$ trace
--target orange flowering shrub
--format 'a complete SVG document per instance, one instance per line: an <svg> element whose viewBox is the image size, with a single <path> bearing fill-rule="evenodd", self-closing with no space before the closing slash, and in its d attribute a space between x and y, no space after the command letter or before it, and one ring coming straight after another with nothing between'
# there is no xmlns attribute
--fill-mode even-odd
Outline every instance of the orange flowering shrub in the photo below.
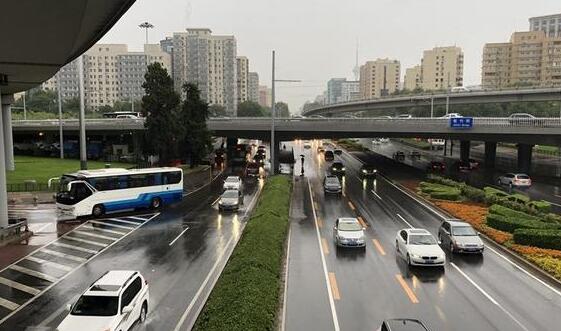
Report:
<svg viewBox="0 0 561 331"><path fill-rule="evenodd" d="M557 250L539 248L535 247L516 244L512 244L508 247L510 248L516 252L523 255L546 256L548 256L554 258L561 259L561 251Z"/></svg>

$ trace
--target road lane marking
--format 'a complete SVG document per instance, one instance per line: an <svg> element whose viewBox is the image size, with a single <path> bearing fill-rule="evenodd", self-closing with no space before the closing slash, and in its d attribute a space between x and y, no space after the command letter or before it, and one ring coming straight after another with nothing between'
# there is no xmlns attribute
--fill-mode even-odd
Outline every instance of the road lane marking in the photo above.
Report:
<svg viewBox="0 0 561 331"><path fill-rule="evenodd" d="M325 255L328 255L329 253L329 249L327 241L325 238L322 238L322 248Z"/></svg>
<svg viewBox="0 0 561 331"><path fill-rule="evenodd" d="M400 274L398 274L397 273L396 278L398 282L401 286L404 291L412 303L416 304L420 302L419 301L416 296L415 294L408 285L403 278L404 277Z"/></svg>
<svg viewBox="0 0 561 331"><path fill-rule="evenodd" d="M59 257L63 258L77 262L84 262L88 260L85 258L80 257L68 254L63 253L49 249L45 248L43 248L38 251L40 252Z"/></svg>
<svg viewBox="0 0 561 331"><path fill-rule="evenodd" d="M281 331L285 331L286 322L287 300L288 285L289 273L290 248L291 242L291 228L289 224L288 234L287 245L286 255L285 266L285 277L284 286L283 305L282 318Z"/></svg>
<svg viewBox="0 0 561 331"><path fill-rule="evenodd" d="M379 195L373 190L370 191L379 199L383 201L382 197Z"/></svg>
<svg viewBox="0 0 561 331"><path fill-rule="evenodd" d="M484 290L474 281L465 273L453 262L449 264L456 270L470 283L481 293L490 301L495 305L507 315L517 324L524 330L528 331L530 330L526 327L520 322L508 311L503 307L489 294Z"/></svg>
<svg viewBox="0 0 561 331"><path fill-rule="evenodd" d="M350 201L348 201L348 204L350 208L354 211L356 211L356 209L352 202Z"/></svg>
<svg viewBox="0 0 561 331"><path fill-rule="evenodd" d="M407 220L398 213L396 215L405 223L411 228L414 228Z"/></svg>
<svg viewBox="0 0 561 331"><path fill-rule="evenodd" d="M118 222L125 224L133 225L133 228L138 226L139 224L139 223L131 221L129 221L119 218L111 218L107 220Z"/></svg>
<svg viewBox="0 0 561 331"><path fill-rule="evenodd" d="M105 247L108 245L103 243L102 243L84 239L76 237L73 237L66 235L62 237L62 238L74 241L76 241L84 243L101 247Z"/></svg>
<svg viewBox="0 0 561 331"><path fill-rule="evenodd" d="M32 231L37 233L42 231L46 228L52 225L54 223L48 223L42 226L39 229Z"/></svg>
<svg viewBox="0 0 561 331"><path fill-rule="evenodd" d="M217 200L214 200L211 204L211 206L213 206L219 201L221 197L220 196L215 199Z"/></svg>
<svg viewBox="0 0 561 331"><path fill-rule="evenodd" d="M330 284L327 268L325 256L320 248L320 255L322 263L322 267L324 272L325 282L328 294L328 295L334 328L335 331L340 331L340 328L337 314L335 306L334 299ZM317 221L318 220L316 210L312 208L312 213L314 220L316 230L316 234L319 247L321 247L321 238L319 228ZM312 191L310 181L308 177L307 182L310 194L310 200L312 195ZM311 200L312 206L313 207L313 200Z"/></svg>
<svg viewBox="0 0 561 331"><path fill-rule="evenodd" d="M79 234L81 234L87 236L103 239L113 241L120 239L121 238L110 237L88 232L79 230L75 230L72 232Z"/></svg>
<svg viewBox="0 0 561 331"><path fill-rule="evenodd" d="M0 298L0 306L2 306L8 309L9 310L13 311L18 308L19 308L19 305L6 299L2 298Z"/></svg>
<svg viewBox="0 0 561 331"><path fill-rule="evenodd" d="M383 248L377 239L372 239L372 241L374 245L381 255L385 256L386 254L385 250Z"/></svg>
<svg viewBox="0 0 561 331"><path fill-rule="evenodd" d="M72 270L72 267L68 267L68 266L53 262L49 261L33 256L28 256L24 259L40 264L41 264L55 268L56 268L60 270L68 271Z"/></svg>
<svg viewBox="0 0 561 331"><path fill-rule="evenodd" d="M189 227L187 226L177 237L168 244L168 246L172 246L188 229L189 231Z"/></svg>
<svg viewBox="0 0 561 331"><path fill-rule="evenodd" d="M54 282L58 280L57 278L37 271L21 266L17 265L12 265L8 267L8 268L31 276L45 280L50 282Z"/></svg>
<svg viewBox="0 0 561 331"><path fill-rule="evenodd" d="M317 223L318 221L318 226L321 228L323 228L323 220L320 218L318 218Z"/></svg>
<svg viewBox="0 0 561 331"><path fill-rule="evenodd" d="M93 228L96 232L98 231L107 233L114 234L122 236L122 235L126 234L126 232L122 232L111 230L105 229L98 227L93 227Z"/></svg>
<svg viewBox="0 0 561 331"><path fill-rule="evenodd" d="M30 294L35 295L39 294L41 291L35 288L7 279L3 277L0 277L0 284L4 284L5 285Z"/></svg>
<svg viewBox="0 0 561 331"><path fill-rule="evenodd" d="M152 219L155 216L153 216L148 219L143 218L135 216L125 216L128 218L139 220L143 222L145 222Z"/></svg>
<svg viewBox="0 0 561 331"><path fill-rule="evenodd" d="M342 191L342 193L343 197L347 197L346 193L344 192L346 191Z"/></svg>
<svg viewBox="0 0 561 331"><path fill-rule="evenodd" d="M361 216L358 216L357 218L362 227L366 228L367 226L368 228L368 225Z"/></svg>
<svg viewBox="0 0 561 331"><path fill-rule="evenodd" d="M313 204L314 204L314 208L318 210L319 210L319 206L317 202L314 201Z"/></svg>
<svg viewBox="0 0 561 331"><path fill-rule="evenodd" d="M340 293L338 287L336 278L335 273L331 272L329 272L329 280L332 292L333 292L333 296L334 300L340 300Z"/></svg>
<svg viewBox="0 0 561 331"><path fill-rule="evenodd" d="M414 196L410 193L402 189L391 181L387 179L384 178L385 181L411 199L415 201L419 204L428 209L436 215L441 218L446 220L450 218L444 216L443 214Z"/></svg>
<svg viewBox="0 0 561 331"><path fill-rule="evenodd" d="M106 222L90 220L88 223L96 224L106 226L117 228L119 228L128 230L132 230L135 228L133 227L120 225ZM94 228L96 228L95 225Z"/></svg>

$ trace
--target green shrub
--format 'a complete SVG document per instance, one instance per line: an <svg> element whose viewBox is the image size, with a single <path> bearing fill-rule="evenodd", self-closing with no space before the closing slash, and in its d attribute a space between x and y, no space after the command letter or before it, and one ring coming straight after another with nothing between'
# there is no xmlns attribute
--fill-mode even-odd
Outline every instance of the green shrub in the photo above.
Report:
<svg viewBox="0 0 561 331"><path fill-rule="evenodd" d="M506 192L496 189L492 187L484 187L483 192L484 190L485 196L484 200L487 204L491 205L500 203L503 199L507 197L508 195Z"/></svg>
<svg viewBox="0 0 561 331"><path fill-rule="evenodd" d="M529 197L526 196L521 194L516 193L516 194L507 195L506 200L513 202L514 202L525 205L526 204L530 201Z"/></svg>
<svg viewBox="0 0 561 331"><path fill-rule="evenodd" d="M540 201L529 201L531 202L527 203L527 206L536 211L541 213L546 214L550 212L551 208L551 203L548 202L543 200L538 200Z"/></svg>
<svg viewBox="0 0 561 331"><path fill-rule="evenodd" d="M464 196L470 200L476 202L484 202L485 200L485 193L483 190L467 185L463 185L460 189L463 196Z"/></svg>
<svg viewBox="0 0 561 331"><path fill-rule="evenodd" d="M561 225L525 219L521 219L512 217L506 217L502 215L491 213L487 215L486 221L487 225L498 230L513 233L517 229L561 229Z"/></svg>
<svg viewBox="0 0 561 331"><path fill-rule="evenodd" d="M447 190L435 191L430 194L431 198L443 200L457 201L460 200L460 196L461 194L460 190L452 188L451 188Z"/></svg>
<svg viewBox="0 0 561 331"><path fill-rule="evenodd" d="M561 215L550 213L549 213L545 215L543 219L545 223L546 222L551 223L556 223L561 224Z"/></svg>
<svg viewBox="0 0 561 331"><path fill-rule="evenodd" d="M532 246L541 248L561 250L561 230L549 230L527 229L517 229L514 233L513 238L515 243L519 244L524 245Z"/></svg>
<svg viewBox="0 0 561 331"><path fill-rule="evenodd" d="M525 204L517 202L504 199L502 199L497 203L511 209L519 211L527 214L534 215L538 215L539 213L534 209Z"/></svg>
<svg viewBox="0 0 561 331"><path fill-rule="evenodd" d="M452 188L444 185L432 183L425 182L421 182L419 185L420 188L423 193L428 193L428 194L439 191L447 191L454 188Z"/></svg>
<svg viewBox="0 0 561 331"><path fill-rule="evenodd" d="M448 186L458 188L465 185L464 183L461 183L444 177L431 174L427 175L427 180L430 182Z"/></svg>
<svg viewBox="0 0 561 331"><path fill-rule="evenodd" d="M489 209L489 213L497 214L502 216L516 218L521 219L525 219L533 221L541 221L541 219L537 217L506 207L502 205L494 204L496 205L492 205Z"/></svg>

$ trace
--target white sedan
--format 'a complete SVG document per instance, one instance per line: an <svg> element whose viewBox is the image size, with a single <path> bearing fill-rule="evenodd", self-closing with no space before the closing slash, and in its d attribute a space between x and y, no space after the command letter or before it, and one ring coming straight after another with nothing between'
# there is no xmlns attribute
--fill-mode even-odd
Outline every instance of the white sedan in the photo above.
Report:
<svg viewBox="0 0 561 331"><path fill-rule="evenodd" d="M396 246L397 254L406 260L409 266L438 266L443 267L445 263L445 254L432 234L428 231L424 229L403 229L398 232L396 238Z"/></svg>

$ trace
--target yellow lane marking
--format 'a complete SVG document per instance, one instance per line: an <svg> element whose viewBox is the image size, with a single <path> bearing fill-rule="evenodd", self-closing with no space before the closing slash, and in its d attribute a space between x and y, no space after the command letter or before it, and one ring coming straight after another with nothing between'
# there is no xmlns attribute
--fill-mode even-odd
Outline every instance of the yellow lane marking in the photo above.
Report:
<svg viewBox="0 0 561 331"><path fill-rule="evenodd" d="M321 228L323 227L323 220L320 218L317 219L318 227Z"/></svg>
<svg viewBox="0 0 561 331"><path fill-rule="evenodd" d="M324 238L322 238L322 248L325 255L328 255L329 253L329 247L326 239Z"/></svg>
<svg viewBox="0 0 561 331"><path fill-rule="evenodd" d="M345 191L342 191L343 198L344 197L346 197L346 195Z"/></svg>
<svg viewBox="0 0 561 331"><path fill-rule="evenodd" d="M319 210L319 206L317 202L314 202L314 206L316 210Z"/></svg>
<svg viewBox="0 0 561 331"><path fill-rule="evenodd" d="M372 241L374 245L381 255L386 255L386 254L383 248L377 239L372 239Z"/></svg>
<svg viewBox="0 0 561 331"><path fill-rule="evenodd" d="M352 202L350 201L348 201L348 204L350 208L354 211L356 210L356 209Z"/></svg>
<svg viewBox="0 0 561 331"><path fill-rule="evenodd" d="M336 279L335 274L336 273L330 272L329 275L329 279L332 292L334 301L335 300L340 300L340 295Z"/></svg>
<svg viewBox="0 0 561 331"><path fill-rule="evenodd" d="M361 216L358 216L357 218L359 222L362 226L366 228L368 225Z"/></svg>
<svg viewBox="0 0 561 331"><path fill-rule="evenodd" d="M400 284L406 294L409 298L411 302L415 304L419 302L413 291L411 289L407 284L403 278L401 274L397 274L396 277L397 280Z"/></svg>

